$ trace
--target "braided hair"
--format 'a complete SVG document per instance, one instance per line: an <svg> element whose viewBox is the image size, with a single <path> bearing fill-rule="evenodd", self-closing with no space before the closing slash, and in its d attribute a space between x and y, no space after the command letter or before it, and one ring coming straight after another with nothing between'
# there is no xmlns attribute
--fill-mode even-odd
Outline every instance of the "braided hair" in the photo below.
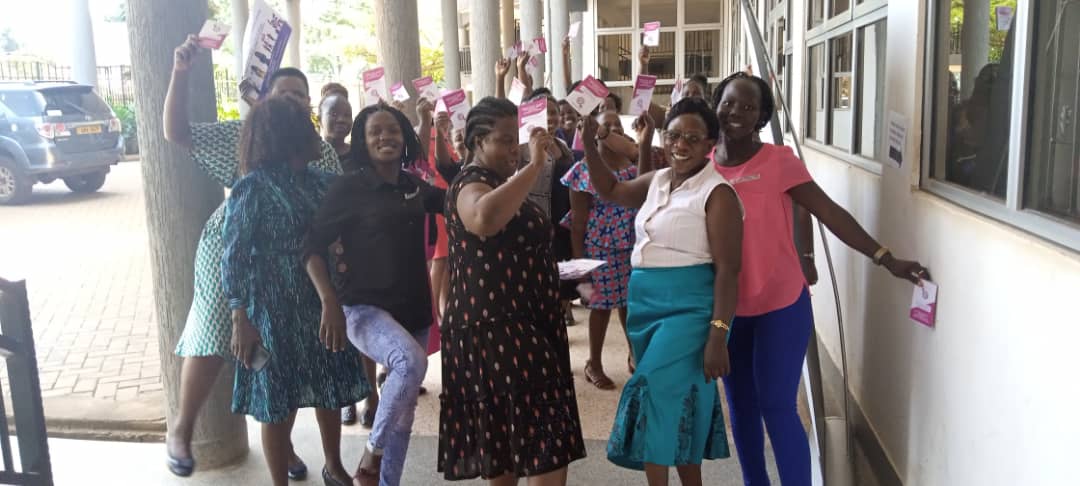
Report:
<svg viewBox="0 0 1080 486"><path fill-rule="evenodd" d="M371 166L372 162L366 139L366 125L371 116L380 111L386 112L394 117L400 128L404 141L404 145L401 157L402 168L410 168L415 164L425 162L426 157L422 150L420 139L413 128L411 121L400 111L382 102L363 108L355 118L351 132L352 148L350 155L352 167Z"/></svg>
<svg viewBox="0 0 1080 486"><path fill-rule="evenodd" d="M760 99L759 108L762 115L755 125L755 130L759 130L765 127L774 116L775 108L775 100L771 89L768 83L763 79L757 76L740 71L733 74L722 80L715 88L712 95L712 106L718 110L725 90L728 85L735 80L744 79L748 80L756 85L760 94Z"/></svg>
<svg viewBox="0 0 1080 486"><path fill-rule="evenodd" d="M465 144L469 152L469 159L467 163L471 162L475 153L478 139L487 135L493 131L495 125L500 118L511 117L517 117L517 106L508 100L489 96L482 99L470 110L467 116L465 132Z"/></svg>

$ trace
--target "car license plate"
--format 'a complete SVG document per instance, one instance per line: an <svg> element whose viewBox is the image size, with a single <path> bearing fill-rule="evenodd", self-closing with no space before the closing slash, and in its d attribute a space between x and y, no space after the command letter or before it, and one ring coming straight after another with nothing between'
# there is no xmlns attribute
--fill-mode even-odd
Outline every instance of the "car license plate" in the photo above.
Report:
<svg viewBox="0 0 1080 486"><path fill-rule="evenodd" d="M99 125L89 125L87 126L76 127L76 134L81 135L94 134L98 134L102 132L102 127Z"/></svg>

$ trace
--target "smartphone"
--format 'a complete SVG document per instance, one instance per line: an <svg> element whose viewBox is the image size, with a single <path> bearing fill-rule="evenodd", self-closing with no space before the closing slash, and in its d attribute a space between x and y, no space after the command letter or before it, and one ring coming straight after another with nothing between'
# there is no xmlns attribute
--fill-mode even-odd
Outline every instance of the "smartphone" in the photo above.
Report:
<svg viewBox="0 0 1080 486"><path fill-rule="evenodd" d="M262 371L268 363L270 359L270 352L260 343L258 343L253 351L252 361L250 369L257 372Z"/></svg>

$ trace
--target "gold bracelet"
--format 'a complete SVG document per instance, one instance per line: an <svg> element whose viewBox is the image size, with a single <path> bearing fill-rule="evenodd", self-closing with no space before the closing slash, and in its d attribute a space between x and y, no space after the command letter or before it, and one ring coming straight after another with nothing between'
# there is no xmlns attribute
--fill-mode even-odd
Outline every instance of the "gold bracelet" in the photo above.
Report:
<svg viewBox="0 0 1080 486"><path fill-rule="evenodd" d="M711 321L710 323L713 327L727 331L730 331L730 327L727 323L720 319L716 319Z"/></svg>
<svg viewBox="0 0 1080 486"><path fill-rule="evenodd" d="M887 246L883 246L877 250L873 256L872 260L875 265L881 265L881 259L888 254L892 252Z"/></svg>

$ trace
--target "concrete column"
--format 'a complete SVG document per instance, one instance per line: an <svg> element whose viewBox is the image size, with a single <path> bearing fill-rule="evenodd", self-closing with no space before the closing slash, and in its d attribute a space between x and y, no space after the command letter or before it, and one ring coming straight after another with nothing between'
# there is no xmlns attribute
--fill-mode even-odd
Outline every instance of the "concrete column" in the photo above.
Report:
<svg viewBox="0 0 1080 486"><path fill-rule="evenodd" d="M301 17L300 0L286 0L286 20L292 28L291 36L287 45L285 56L281 65L301 68L301 59L300 52L302 25Z"/></svg>
<svg viewBox="0 0 1080 486"><path fill-rule="evenodd" d="M236 79L239 79L242 75L244 67L243 62L243 41L248 20L249 14L249 6L247 0L231 0L232 22L232 31L230 35L233 41L235 73ZM250 108L247 103L239 102L238 109L241 119L245 118Z"/></svg>
<svg viewBox="0 0 1080 486"><path fill-rule="evenodd" d="M550 9L549 16L550 34L549 41L552 45L550 49L552 89L555 96L561 98L565 96L568 88L565 83L564 62L561 47L561 43L568 33L569 25L569 13L567 0L550 0Z"/></svg>
<svg viewBox="0 0 1080 486"><path fill-rule="evenodd" d="M499 45L499 3L492 0L470 0L470 44L472 63L473 102L487 96L493 96L495 92L495 82L493 72L495 64L501 56Z"/></svg>
<svg viewBox="0 0 1080 486"><path fill-rule="evenodd" d="M584 35L583 31L579 31L579 35L571 41L571 79L575 81L580 80L584 78L584 47L583 43ZM570 23L578 22L582 22L582 30L584 29L583 17L583 12L579 11L575 11L570 13Z"/></svg>
<svg viewBox="0 0 1080 486"><path fill-rule="evenodd" d="M417 0L375 0L376 30L379 47L379 64L385 69L388 86L400 81L407 86L411 86L411 81L421 76L418 16ZM415 108L416 97L412 96L406 104L405 114L416 123Z"/></svg>
<svg viewBox="0 0 1080 486"><path fill-rule="evenodd" d="M543 4L543 0L520 0L519 4L521 15L521 36L523 44L527 44L534 39L543 35L542 26L542 22L544 14ZM533 84L534 88L538 88L544 85L544 63L541 63L534 75ZM558 48L557 44L556 46L549 46L549 50Z"/></svg>
<svg viewBox="0 0 1080 486"><path fill-rule="evenodd" d="M459 56L460 47L459 42L458 9L457 0L442 0L441 4L445 79L446 87L450 89L461 89L461 72Z"/></svg>
<svg viewBox="0 0 1080 486"><path fill-rule="evenodd" d="M75 82L97 87L97 65L94 38L88 0L69 0L69 27L71 34L72 74Z"/></svg>
<svg viewBox="0 0 1080 486"><path fill-rule="evenodd" d="M962 66L961 79L961 96L965 99L971 96L975 80L979 72L987 63L989 58L990 24L990 0L966 0L964 4L961 46L961 62Z"/></svg>
<svg viewBox="0 0 1080 486"><path fill-rule="evenodd" d="M504 56L506 49L513 46L516 40L515 29L514 0L501 0L500 5L500 16L501 46L502 50L500 54L500 58ZM509 92L510 87L513 79L516 75L516 63L511 66L511 68L506 80L505 92Z"/></svg>

